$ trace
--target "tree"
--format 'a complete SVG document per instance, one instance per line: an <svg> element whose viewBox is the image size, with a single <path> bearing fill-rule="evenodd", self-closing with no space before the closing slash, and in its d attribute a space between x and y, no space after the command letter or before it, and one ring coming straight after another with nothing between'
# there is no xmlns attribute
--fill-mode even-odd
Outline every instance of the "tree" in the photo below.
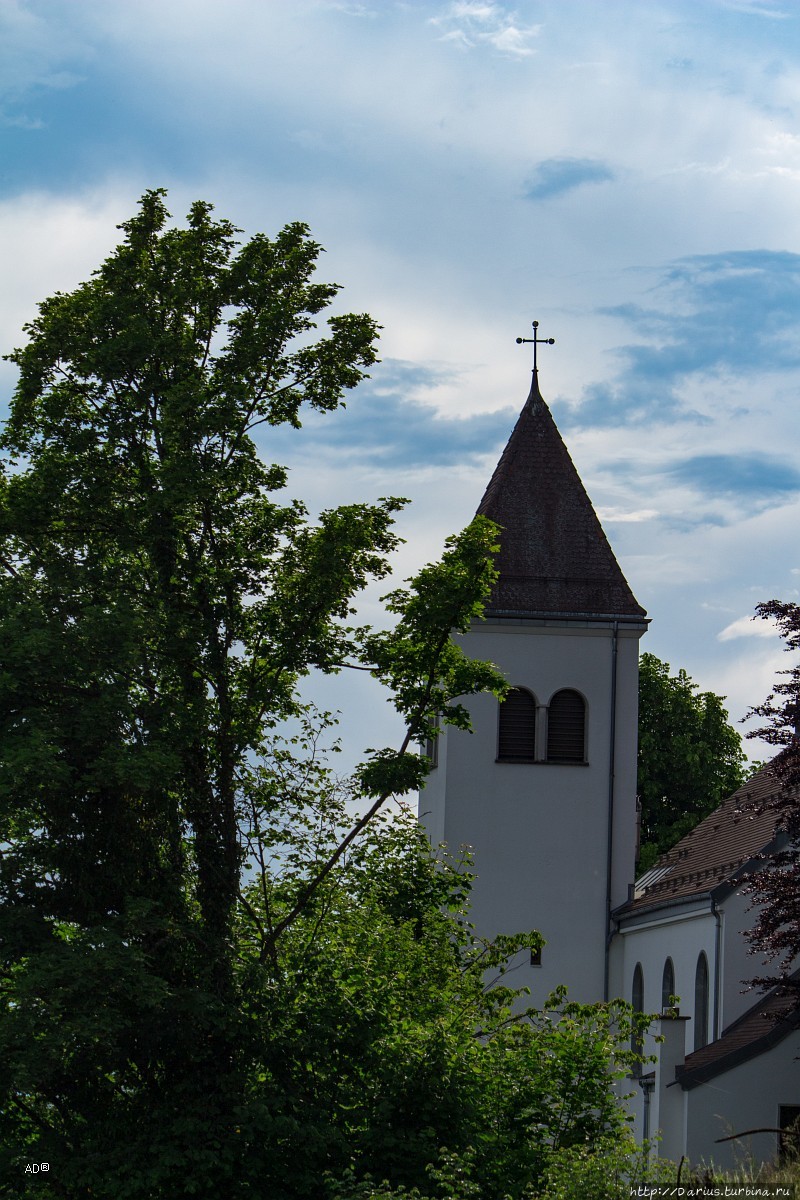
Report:
<svg viewBox="0 0 800 1200"><path fill-rule="evenodd" d="M276 502L286 472L258 459L252 431L299 423L302 406L333 411L375 360L376 323L364 315L330 316L327 336L313 341L314 317L334 301L336 287L311 281L320 249L300 223L236 246L237 230L200 202L192 207L186 228L170 228L162 192L149 192L124 230L124 240L86 285L43 302L25 347L9 356L21 373L0 447L8 454L0 491L2 677L0 681L4 996L7 1022L5 1105L73 1154L105 1112L129 1105L132 1128L150 1103L183 1122L185 1146L211 1161L203 1136L210 1124L229 1130L244 1087L239 1052L235 937L247 827L241 779L253 756L269 759L271 726L298 713L297 681L310 669L366 668L391 687L407 727L402 746L375 752L360 770L360 789L374 813L390 794L416 787L426 770L413 746L434 718L466 723L454 697L501 684L492 668L466 660L448 634L471 620L492 580L493 529L479 521L451 544L443 562L389 600L397 625L388 635L348 626L354 596L368 580L386 575L398 500L333 509L311 524L302 505ZM366 818L347 834L266 940L271 948L296 919ZM55 996L73 1021L71 1050L52 1029L44 996ZM14 1030L30 1021L35 1063Z"/></svg>
<svg viewBox="0 0 800 1200"><path fill-rule="evenodd" d="M637 785L641 807L641 838L639 867L646 868L687 833L743 782L745 757L738 732L729 725L722 698L711 692L698 693L698 687L682 668L676 676L670 675L670 665L645 652L640 659L639 684L639 740Z"/></svg>
<svg viewBox="0 0 800 1200"><path fill-rule="evenodd" d="M464 877L407 831L373 824L390 797L418 787L429 767L414 747L442 722L468 727L459 697L506 686L492 666L467 659L450 637L477 616L494 578L495 528L482 519L448 542L442 559L386 598L395 626L381 633L353 624L354 599L367 581L387 575L399 499L333 508L312 522L301 503L278 503L286 472L259 459L253 434L284 423L299 426L304 406L332 412L375 360L376 325L367 315L329 316L326 336L314 340L315 317L333 302L337 288L312 281L320 249L301 224L239 244L235 227L195 203L183 228L171 227L162 192L147 192L117 248L85 285L43 302L23 348L9 356L21 373L0 447L6 456L0 483L0 1150L18 1193L25 1194L24 1162L49 1161L53 1168L36 1195L129 1198L260 1195L303 1198L372 1167L411 1187L442 1166L440 1146L472 1155L487 1196L496 1178L514 1196L545 1151L540 1114L552 1109L549 1143L588 1135L621 1119L607 1091L625 1011L570 1012L536 1022L511 1013L508 989L485 990L485 972L538 940L531 934L480 944L466 926ZM304 710L297 688L310 669L369 671L387 686L406 727L401 745L372 750L344 789L333 780L316 749L329 722ZM549 1047L555 1023L563 1025L562 1057ZM364 815L347 824L348 801L357 801Z"/></svg>
<svg viewBox="0 0 800 1200"><path fill-rule="evenodd" d="M752 708L747 716L760 718L767 723L748 732L748 737L761 739L772 745L783 747L769 765L786 789L800 784L800 664L796 663L792 667L780 673L781 678L763 704ZM800 604L772 600L756 605L755 619L773 620L785 643L784 651L795 655L800 649Z"/></svg>
<svg viewBox="0 0 800 1200"><path fill-rule="evenodd" d="M800 779L800 663L782 672L773 691L762 704L751 709L747 716L759 717L764 723L747 734L781 748L769 765L776 789L774 797L768 802L776 821L788 836L788 846L769 860L763 869L752 875L748 891L758 914L748 935L753 953L759 953L768 960L776 961L778 976L760 977L750 982L769 989L779 980L785 991L796 999L798 988L791 974L800 950L800 812L797 790ZM784 650L795 655L800 648L800 604L773 600L756 605L755 618L773 620L785 643Z"/></svg>

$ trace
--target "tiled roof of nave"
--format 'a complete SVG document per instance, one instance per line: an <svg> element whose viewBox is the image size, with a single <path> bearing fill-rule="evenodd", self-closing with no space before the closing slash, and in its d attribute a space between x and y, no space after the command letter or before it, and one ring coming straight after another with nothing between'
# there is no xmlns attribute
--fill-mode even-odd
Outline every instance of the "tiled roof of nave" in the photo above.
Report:
<svg viewBox="0 0 800 1200"><path fill-rule="evenodd" d="M775 838L777 818L768 802L782 790L767 764L702 821L675 846L659 858L652 868L637 883L633 899L619 910L624 914L676 900L705 895L733 875L771 845Z"/></svg>

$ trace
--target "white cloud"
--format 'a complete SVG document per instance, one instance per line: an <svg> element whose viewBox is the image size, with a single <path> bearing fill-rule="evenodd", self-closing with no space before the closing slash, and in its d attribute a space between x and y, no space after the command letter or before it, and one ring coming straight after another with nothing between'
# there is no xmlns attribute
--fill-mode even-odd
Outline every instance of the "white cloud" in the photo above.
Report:
<svg viewBox="0 0 800 1200"><path fill-rule="evenodd" d="M60 196L40 192L28 193L0 201L0 260L4 265L4 286L0 294L0 345L3 354L23 340L22 325L34 317L38 303L57 290L68 291L82 282L120 240L116 225L131 214L137 191L136 186L119 183L89 190L82 195Z"/></svg>
<svg viewBox="0 0 800 1200"><path fill-rule="evenodd" d="M379 15L376 9L360 3L348 3L343 0L324 0L324 6L333 10L341 12L345 15L360 18L374 19Z"/></svg>
<svg viewBox="0 0 800 1200"><path fill-rule="evenodd" d="M611 507L597 507L596 511L601 522L616 523L638 523L658 517L659 513L657 509L643 509L628 511Z"/></svg>
<svg viewBox="0 0 800 1200"><path fill-rule="evenodd" d="M789 18L790 13L785 10L768 6L758 0L719 0L720 6L728 10L745 15L759 16L775 20L784 20Z"/></svg>
<svg viewBox="0 0 800 1200"><path fill-rule="evenodd" d="M430 24L443 29L440 40L456 44L468 49L485 43L506 56L520 58L530 57L535 52L531 43L541 30L541 25L520 25L514 12L497 3L481 3L474 0L454 0L443 13L430 19Z"/></svg>
<svg viewBox="0 0 800 1200"><path fill-rule="evenodd" d="M525 57L535 53L528 43L535 32L534 28L522 29L513 25L506 25L501 28L487 33L486 40L500 52L512 56Z"/></svg>
<svg viewBox="0 0 800 1200"><path fill-rule="evenodd" d="M777 636L777 628L774 622L766 619L743 616L732 622L717 634L717 640L722 641L727 641L739 638L767 638L772 639Z"/></svg>

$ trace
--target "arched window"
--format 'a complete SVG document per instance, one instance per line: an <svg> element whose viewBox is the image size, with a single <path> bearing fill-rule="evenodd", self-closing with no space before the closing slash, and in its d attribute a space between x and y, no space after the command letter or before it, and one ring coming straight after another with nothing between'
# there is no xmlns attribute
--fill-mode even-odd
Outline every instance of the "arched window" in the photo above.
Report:
<svg viewBox="0 0 800 1200"><path fill-rule="evenodd" d="M635 1013L644 1013L644 985L642 965L638 962L634 968L631 992L631 1005ZM641 1035L634 1029L631 1035L631 1050L633 1054L640 1056L643 1052L643 1044ZM634 1077L641 1075L642 1063L634 1063L633 1068Z"/></svg>
<svg viewBox="0 0 800 1200"><path fill-rule="evenodd" d="M671 998L675 993L675 979L674 966L670 956L665 961L662 978L661 1011L665 1012L669 1010L671 1006Z"/></svg>
<svg viewBox="0 0 800 1200"><path fill-rule="evenodd" d="M701 952L698 958L695 978L694 1035L694 1049L698 1050L706 1045L708 1041L709 993L709 973L707 959L705 953Z"/></svg>
<svg viewBox="0 0 800 1200"><path fill-rule="evenodd" d="M517 687L511 689L499 707L498 760L513 762L533 762L535 758L536 702L532 694L525 689Z"/></svg>
<svg viewBox="0 0 800 1200"><path fill-rule="evenodd" d="M576 691L567 689L557 692L553 697L548 708L547 761L552 762L576 763L585 761L585 703L583 697Z"/></svg>

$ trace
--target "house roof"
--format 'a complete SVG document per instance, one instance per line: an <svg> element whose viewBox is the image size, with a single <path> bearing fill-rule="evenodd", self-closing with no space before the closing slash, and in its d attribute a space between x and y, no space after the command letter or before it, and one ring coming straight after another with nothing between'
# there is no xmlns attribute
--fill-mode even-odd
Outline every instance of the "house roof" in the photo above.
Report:
<svg viewBox="0 0 800 1200"><path fill-rule="evenodd" d="M682 1088L689 1090L770 1049L800 1026L800 1007L787 1000L786 992L776 988L760 998L751 1008L724 1030L719 1038L687 1056L683 1065L676 1066L676 1077Z"/></svg>
<svg viewBox="0 0 800 1200"><path fill-rule="evenodd" d="M646 611L637 603L616 560L575 467L539 389L535 370L530 393L477 511L501 525L501 547L497 562L500 575L486 610L487 616L614 616L643 620Z"/></svg>
<svg viewBox="0 0 800 1200"><path fill-rule="evenodd" d="M768 802L782 790L768 764L763 767L671 849L660 857L651 869L636 882L633 898L615 912L617 916L623 917L678 901L707 896L722 884L730 882L758 855L776 848L776 815Z"/></svg>

